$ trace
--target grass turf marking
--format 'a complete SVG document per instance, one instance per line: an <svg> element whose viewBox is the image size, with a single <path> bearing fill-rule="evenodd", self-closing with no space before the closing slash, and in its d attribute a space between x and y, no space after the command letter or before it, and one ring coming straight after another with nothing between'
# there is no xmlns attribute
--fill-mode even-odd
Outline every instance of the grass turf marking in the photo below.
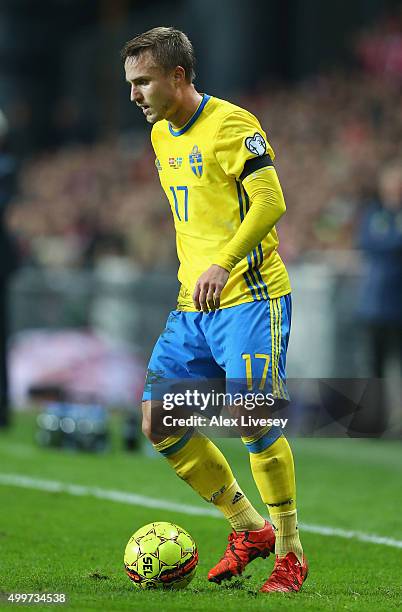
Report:
<svg viewBox="0 0 402 612"><path fill-rule="evenodd" d="M168 510L195 516L209 516L215 518L223 518L220 512L213 508L205 508L187 504L182 504L160 499L127 492L73 484L59 481L40 479L18 474L0 473L0 485L11 486L48 492L64 493L75 496L84 496L123 503L136 506ZM299 527L303 531L329 537L338 537L346 539L352 539L366 543L388 546L394 548L402 549L402 540L351 530L347 530L326 526L300 523Z"/></svg>

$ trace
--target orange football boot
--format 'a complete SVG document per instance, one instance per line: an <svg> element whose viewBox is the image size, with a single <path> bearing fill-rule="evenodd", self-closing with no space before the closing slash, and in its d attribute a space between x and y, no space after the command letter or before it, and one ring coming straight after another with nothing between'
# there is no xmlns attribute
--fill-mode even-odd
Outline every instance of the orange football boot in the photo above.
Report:
<svg viewBox="0 0 402 612"><path fill-rule="evenodd" d="M301 588L308 575L308 564L304 555L301 563L293 552L289 552L285 557L280 558L276 557L274 568L270 576L259 591L265 593L278 592L298 592Z"/></svg>
<svg viewBox="0 0 402 612"><path fill-rule="evenodd" d="M265 525L262 529L255 531L245 531L239 532L233 531L229 534L227 547L223 556L216 566L211 569L208 574L208 580L215 583L220 584L223 580L230 579L234 576L241 575L246 566L252 561L258 557L265 558L275 549L275 534L272 524L265 520Z"/></svg>

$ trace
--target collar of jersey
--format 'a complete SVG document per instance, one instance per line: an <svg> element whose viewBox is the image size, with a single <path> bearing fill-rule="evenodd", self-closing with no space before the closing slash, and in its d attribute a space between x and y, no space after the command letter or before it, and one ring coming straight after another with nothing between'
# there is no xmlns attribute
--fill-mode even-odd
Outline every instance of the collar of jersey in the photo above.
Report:
<svg viewBox="0 0 402 612"><path fill-rule="evenodd" d="M183 134L193 125L200 115L206 104L211 97L207 94L203 94L203 97L196 111L185 125L179 130L175 130L170 123L168 124L170 133L175 137L179 136Z"/></svg>

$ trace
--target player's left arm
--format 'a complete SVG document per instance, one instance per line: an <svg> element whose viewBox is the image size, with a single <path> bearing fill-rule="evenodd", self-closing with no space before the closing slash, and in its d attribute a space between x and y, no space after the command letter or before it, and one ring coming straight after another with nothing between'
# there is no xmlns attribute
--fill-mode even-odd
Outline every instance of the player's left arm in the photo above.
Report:
<svg viewBox="0 0 402 612"><path fill-rule="evenodd" d="M275 169L271 164L248 175L242 182L251 203L250 208L235 234L228 244L223 248L213 262L230 272L234 266L250 253L272 229L286 211L285 203L280 183Z"/></svg>
<svg viewBox="0 0 402 612"><path fill-rule="evenodd" d="M216 154L219 163L227 176L241 181L251 203L250 207L234 236L214 258L213 263L198 279L193 295L193 300L197 309L205 311L214 310L220 306L220 296L234 266L250 253L272 229L286 210L284 198L277 174L273 165L274 153L266 138L265 134L255 117L245 111L231 113L225 120L216 136L217 147Z"/></svg>
<svg viewBox="0 0 402 612"><path fill-rule="evenodd" d="M193 299L197 309L205 311L214 310L220 306L220 295L229 277L231 270L258 245L261 241L271 230L284 213L286 208L281 186L275 169L269 159L266 166L261 167L245 176L242 182L251 203L250 209L233 237L214 259L213 265L201 275L196 284ZM251 162L248 167L254 168Z"/></svg>

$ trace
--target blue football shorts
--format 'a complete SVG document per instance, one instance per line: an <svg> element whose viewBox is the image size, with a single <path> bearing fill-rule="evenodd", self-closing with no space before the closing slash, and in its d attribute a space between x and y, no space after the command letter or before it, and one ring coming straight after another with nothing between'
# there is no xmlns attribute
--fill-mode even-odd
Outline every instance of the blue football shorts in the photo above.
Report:
<svg viewBox="0 0 402 612"><path fill-rule="evenodd" d="M281 297L242 304L208 313L198 312L171 311L164 330L155 345L149 362L143 396L143 400L161 399L166 392L176 388L178 381L185 386L211 381L222 381L227 393L270 393L275 398L288 399L285 369L291 322L291 293Z"/></svg>

